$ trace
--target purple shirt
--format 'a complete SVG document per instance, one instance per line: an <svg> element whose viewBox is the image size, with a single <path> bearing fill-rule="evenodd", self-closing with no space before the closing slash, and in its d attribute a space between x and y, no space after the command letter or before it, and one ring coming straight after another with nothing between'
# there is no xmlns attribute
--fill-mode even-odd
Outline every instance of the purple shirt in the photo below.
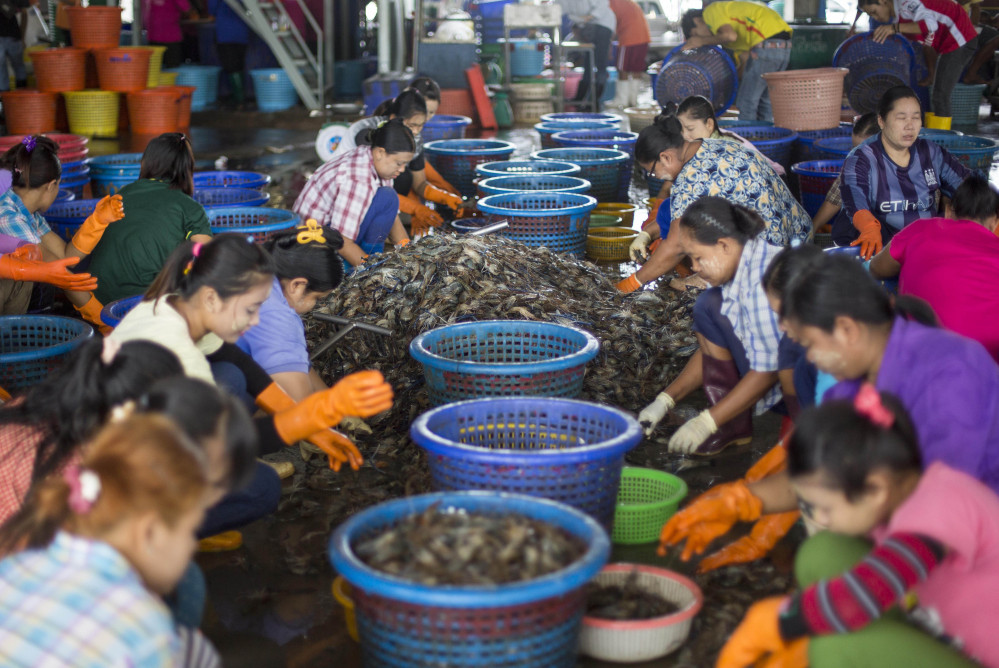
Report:
<svg viewBox="0 0 999 668"><path fill-rule="evenodd" d="M261 306L259 314L260 320L258 324L250 329L238 340L237 345L248 354L270 375L286 372L309 373L310 365L306 343L304 325L301 318L288 303L283 293L279 279L275 277L272 289L268 298Z"/></svg>
<svg viewBox="0 0 999 668"><path fill-rule="evenodd" d="M876 382L876 389L896 395L908 411L916 429L925 468L936 460L971 475L999 493L999 367L981 344L949 331L896 318L889 337ZM851 399L859 388L860 380L841 381L827 391L824 400Z"/></svg>

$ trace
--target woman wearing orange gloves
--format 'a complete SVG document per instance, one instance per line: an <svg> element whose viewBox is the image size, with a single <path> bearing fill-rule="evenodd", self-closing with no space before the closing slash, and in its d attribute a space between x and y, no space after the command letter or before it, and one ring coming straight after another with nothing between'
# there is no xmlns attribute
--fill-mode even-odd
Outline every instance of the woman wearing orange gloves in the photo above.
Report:
<svg viewBox="0 0 999 668"><path fill-rule="evenodd" d="M42 262L42 254L37 245L24 243L17 239L4 235L0 235L0 303L0 315L18 315L24 311L13 305L13 301L24 302L21 298L11 297L26 289L30 296L30 284L34 282L50 284L67 291L90 292L96 288L97 280L88 273L74 274L69 269L81 260L77 257L69 257L51 262ZM12 303L8 310L8 301Z"/></svg>

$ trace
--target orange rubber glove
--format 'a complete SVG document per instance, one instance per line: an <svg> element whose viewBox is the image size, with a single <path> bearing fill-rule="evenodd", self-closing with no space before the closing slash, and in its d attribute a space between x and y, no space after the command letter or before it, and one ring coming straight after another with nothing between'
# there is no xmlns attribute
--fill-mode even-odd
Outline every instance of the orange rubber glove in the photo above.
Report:
<svg viewBox="0 0 999 668"><path fill-rule="evenodd" d="M443 219L439 214L425 206L421 204L416 207L411 219L411 234L416 235L424 233L432 227L440 227L443 223Z"/></svg>
<svg viewBox="0 0 999 668"><path fill-rule="evenodd" d="M759 668L806 668L810 665L808 651L809 653L810 638L809 637L799 638L786 645L784 649L772 653L762 664Z"/></svg>
<svg viewBox="0 0 999 668"><path fill-rule="evenodd" d="M411 238L404 238L395 243L394 246L397 248L401 248L407 245L411 242Z"/></svg>
<svg viewBox="0 0 999 668"><path fill-rule="evenodd" d="M665 200L658 198L650 198L651 207L647 219L647 223L656 224L657 229L659 227L656 223L659 209L662 204Z"/></svg>
<svg viewBox="0 0 999 668"><path fill-rule="evenodd" d="M783 442L776 445L770 450L748 470L744 478L746 482L750 483L758 481L765 477L783 470L786 468L787 452Z"/></svg>
<svg viewBox="0 0 999 668"><path fill-rule="evenodd" d="M460 196L454 195L431 184L426 184L423 195L425 200L435 203L446 205L455 212L464 207L464 201Z"/></svg>
<svg viewBox="0 0 999 668"><path fill-rule="evenodd" d="M728 532L737 521L748 522L758 520L761 514L762 501L752 493L742 479L734 482L715 486L698 497L689 505L670 519L664 526L661 533L658 554L664 557L668 547L687 539L680 559L686 561L694 554L701 554L712 541Z"/></svg>
<svg viewBox="0 0 999 668"><path fill-rule="evenodd" d="M698 572L703 573L732 564L747 563L766 556L778 541L787 533L800 517L800 511L795 510L790 512L763 515L754 525L750 533L703 559L698 566Z"/></svg>
<svg viewBox="0 0 999 668"><path fill-rule="evenodd" d="M108 225L124 217L124 211L121 194L106 196L98 202L93 212L84 222L73 237L71 242L74 247L85 254L90 254L99 242Z"/></svg>
<svg viewBox="0 0 999 668"><path fill-rule="evenodd" d="M619 291L626 294L631 293L642 288L642 284L637 277L637 272L619 282L616 287Z"/></svg>
<svg viewBox="0 0 999 668"><path fill-rule="evenodd" d="M91 292L97 288L97 279L88 273L74 274L68 268L78 263L81 258L69 257L51 262L42 262L29 258L35 255L30 249L38 247L24 246L9 254L0 256L0 278L50 284L65 290Z"/></svg>
<svg viewBox="0 0 999 668"><path fill-rule="evenodd" d="M379 371L367 370L348 375L329 389L312 394L293 406L274 415L275 430L285 443L291 444L338 424L345 415L367 417L392 408L393 390Z"/></svg>
<svg viewBox="0 0 999 668"><path fill-rule="evenodd" d="M743 668L756 665L757 661L773 654L786 652L789 648L790 643L786 643L780 635L778 621L781 607L787 601L787 597L779 596L764 599L752 605L721 651L716 664L716 668Z"/></svg>
<svg viewBox="0 0 999 668"><path fill-rule="evenodd" d="M443 178L432 165L429 161L425 161L425 176L428 182L441 189L452 193L453 194L460 195L460 191Z"/></svg>
<svg viewBox="0 0 999 668"><path fill-rule="evenodd" d="M90 299L82 306L74 306L74 309L78 311L84 319L96 328L102 335L106 336L110 334L113 328L103 323L100 317L101 311L104 305L100 302L91 294Z"/></svg>
<svg viewBox="0 0 999 668"><path fill-rule="evenodd" d="M850 244L853 246L861 245L861 256L864 260L868 260L881 250L883 246L881 232L881 224L869 210L860 210L853 217L853 225L860 233L859 238Z"/></svg>

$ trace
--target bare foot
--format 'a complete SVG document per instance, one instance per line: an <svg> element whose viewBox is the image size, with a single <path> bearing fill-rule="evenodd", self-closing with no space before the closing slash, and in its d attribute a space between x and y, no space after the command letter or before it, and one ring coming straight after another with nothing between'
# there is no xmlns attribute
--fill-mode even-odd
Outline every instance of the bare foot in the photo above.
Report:
<svg viewBox="0 0 999 668"><path fill-rule="evenodd" d="M985 84L989 83L987 80L981 77L976 74L972 74L968 73L964 78L962 82L967 85L974 85Z"/></svg>
<svg viewBox="0 0 999 668"><path fill-rule="evenodd" d="M928 87L932 84L933 80L933 76L929 76L917 82L917 86L924 87Z"/></svg>

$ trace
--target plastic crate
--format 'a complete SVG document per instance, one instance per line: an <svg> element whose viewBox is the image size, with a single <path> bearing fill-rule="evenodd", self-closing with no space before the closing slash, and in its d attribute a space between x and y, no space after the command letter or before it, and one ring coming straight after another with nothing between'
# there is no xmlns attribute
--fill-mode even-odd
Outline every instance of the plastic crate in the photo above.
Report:
<svg viewBox="0 0 999 668"><path fill-rule="evenodd" d="M819 157L816 159L826 160L845 159L853 149L852 137L830 137L817 140L813 143L814 153Z"/></svg>
<svg viewBox="0 0 999 668"><path fill-rule="evenodd" d="M534 128L540 135L542 149L551 148L555 148L556 146L552 138L555 133L559 132L575 130L617 129L617 123L605 120L576 119L576 120L543 122L535 124Z"/></svg>
<svg viewBox="0 0 999 668"><path fill-rule="evenodd" d="M557 148L537 151L531 154L533 160L552 160L577 164L581 169L578 176L591 182L590 195L602 202L615 202L626 201L631 180L633 161L631 154L616 149L596 148Z"/></svg>
<svg viewBox="0 0 999 668"><path fill-rule="evenodd" d="M206 208L212 234L231 233L238 233L253 237L254 241L262 241L275 232L293 228L298 226L300 222L300 217L292 211L277 208L249 206Z"/></svg>
<svg viewBox="0 0 999 668"><path fill-rule="evenodd" d="M843 81L849 70L845 68L826 67L822 68L803 69L766 73L762 75L767 83L775 125L796 131L825 129L835 127L839 124L843 91Z"/></svg>
<svg viewBox="0 0 999 668"><path fill-rule="evenodd" d="M271 177L266 174L248 171L206 171L193 174L194 188L238 187L258 190L264 188L271 183Z"/></svg>
<svg viewBox="0 0 999 668"><path fill-rule="evenodd" d="M766 126L744 126L737 129L736 133L750 142L765 156L778 163L786 169L790 168L792 148L798 134L792 130L786 128Z"/></svg>
<svg viewBox="0 0 999 668"><path fill-rule="evenodd" d="M815 142L821 139L832 137L852 137L852 124L845 123L833 128L816 130L800 131L795 141L793 149L793 158L794 162L802 162L820 159L814 147Z"/></svg>
<svg viewBox="0 0 999 668"><path fill-rule="evenodd" d="M643 544L657 541L663 526L676 512L680 502L686 497L688 489L684 480L672 474L652 469L635 467L625 467L622 471L622 476L616 504L612 542L619 544Z"/></svg>
<svg viewBox="0 0 999 668"><path fill-rule="evenodd" d="M483 163L492 162L500 158L509 157L514 151L516 147L509 142L494 140L465 139L431 141L423 146L426 157L443 178L457 188L463 196L470 198L476 193L473 181L476 166Z"/></svg>
<svg viewBox="0 0 999 668"><path fill-rule="evenodd" d="M689 96L700 95L711 101L717 115L721 114L733 104L738 86L737 70L732 58L719 47L708 46L685 50L681 44L669 52L662 62L653 89L654 97L660 105L665 106L671 103L679 104Z"/></svg>
<svg viewBox="0 0 999 668"><path fill-rule="evenodd" d="M590 190L590 183L584 179L569 176L549 175L539 174L541 175L516 175L492 177L480 180L477 185L479 197L516 192L531 192L535 191L558 192L585 194Z"/></svg>
<svg viewBox="0 0 999 668"><path fill-rule="evenodd" d="M977 170L987 178L996 152L999 148L999 143L992 139L970 135L955 135L931 134L924 137L925 140L934 142L943 148L956 158L968 169Z"/></svg>
<svg viewBox="0 0 999 668"><path fill-rule="evenodd" d="M67 317L44 315L19 315L15 316L0 316L0 386L13 396L43 380L63 364L67 356L82 343L94 335L93 327L81 320Z"/></svg>
<svg viewBox="0 0 999 668"><path fill-rule="evenodd" d="M537 498L487 492L461 492L412 496L383 503L357 513L337 528L330 541L329 554L334 569L351 585L365 666L490 666L494 668L575 668L577 660L578 638L585 607L584 585L599 571L609 557L610 545L604 531L589 517L565 505ZM553 524L582 540L587 548L580 558L560 571L529 581L492 586L459 586L437 587L413 584L370 568L355 555L351 547L361 538L394 525L406 517L435 506L445 511L520 515Z"/></svg>
<svg viewBox="0 0 999 668"><path fill-rule="evenodd" d="M606 130L574 130L558 132L552 136L552 140L556 147L589 147L615 149L633 154L638 135L637 133L613 129Z"/></svg>
<svg viewBox="0 0 999 668"><path fill-rule="evenodd" d="M478 178L488 178L494 176L537 174L542 174L572 176L580 176L581 169L579 165L568 162L563 162L552 160L530 160L528 161L506 161L483 163L476 166L475 173Z"/></svg>
<svg viewBox="0 0 999 668"><path fill-rule="evenodd" d="M587 195L540 191L532 193L513 193L488 196L478 201L478 210L488 216L495 222L506 220L509 226L497 232L502 236L520 242L530 247L545 247L555 253L570 253L580 256L584 253L590 213L596 206L597 200Z"/></svg>
<svg viewBox="0 0 999 668"><path fill-rule="evenodd" d="M96 206L101 199L77 199L66 202L58 202L49 207L45 214L46 221L54 231L65 240L69 241L86 218L93 213Z"/></svg>
<svg viewBox="0 0 999 668"><path fill-rule="evenodd" d="M142 301L144 295L136 295L113 301L103 307L100 313L101 321L106 325L113 328L117 326L127 313Z"/></svg>
<svg viewBox="0 0 999 668"><path fill-rule="evenodd" d="M613 522L625 454L642 440L641 429L635 418L622 410L601 404L569 399L507 397L460 402L437 408L421 415L411 426L410 436L417 445L427 451L427 460L435 488L442 491L476 489L523 494L562 502L588 514L609 531Z"/></svg>
<svg viewBox="0 0 999 668"><path fill-rule="evenodd" d="M983 94L986 88L985 84L968 85L957 82L954 87L951 97L951 113L953 125L969 128L978 126L980 108L983 101Z"/></svg>
<svg viewBox="0 0 999 668"><path fill-rule="evenodd" d="M630 245L638 235L638 230L616 226L601 226L594 229L592 225L588 232L585 249L587 257L596 262L615 262L626 261L629 257L629 251Z"/></svg>
<svg viewBox="0 0 999 668"><path fill-rule="evenodd" d="M192 97L191 111L203 111L214 105L217 101L219 76L222 70L219 66L185 65L179 68L163 71L176 74L175 84L181 86L192 86L196 89Z"/></svg>
<svg viewBox="0 0 999 668"><path fill-rule="evenodd" d="M231 207L261 207L269 201L270 195L255 189L231 187L207 188L196 189L193 194L193 199L206 208Z"/></svg>
<svg viewBox="0 0 999 668"><path fill-rule="evenodd" d="M842 170L844 160L818 160L801 162L792 165L791 170L798 178L800 194L800 200L810 217L814 217L823 203L828 192L833 183Z"/></svg>
<svg viewBox="0 0 999 668"><path fill-rule="evenodd" d="M468 127L472 123L472 119L466 116L460 115L454 115L438 114L425 124L421 133L423 142L427 142L448 139L463 139Z"/></svg>
<svg viewBox="0 0 999 668"><path fill-rule="evenodd" d="M250 72L253 82L257 105L260 112L273 112L285 110L295 106L298 101L298 94L287 73L281 68L252 69Z"/></svg>
<svg viewBox="0 0 999 668"><path fill-rule="evenodd" d="M423 333L412 341L409 348L411 356L422 364L431 403L438 405L475 398L505 396L550 396L573 397L581 391L585 366L599 352L599 343L591 334L576 328L556 324L518 320L498 320L448 325Z"/></svg>
<svg viewBox="0 0 999 668"><path fill-rule="evenodd" d="M854 35L847 39L837 48L832 60L832 67L843 67L849 70L844 80L844 90L852 108L859 114L876 111L880 99L889 88L899 85L912 86L915 82L916 56L907 38L897 35L891 35L882 43L875 42L871 37L871 32Z"/></svg>

